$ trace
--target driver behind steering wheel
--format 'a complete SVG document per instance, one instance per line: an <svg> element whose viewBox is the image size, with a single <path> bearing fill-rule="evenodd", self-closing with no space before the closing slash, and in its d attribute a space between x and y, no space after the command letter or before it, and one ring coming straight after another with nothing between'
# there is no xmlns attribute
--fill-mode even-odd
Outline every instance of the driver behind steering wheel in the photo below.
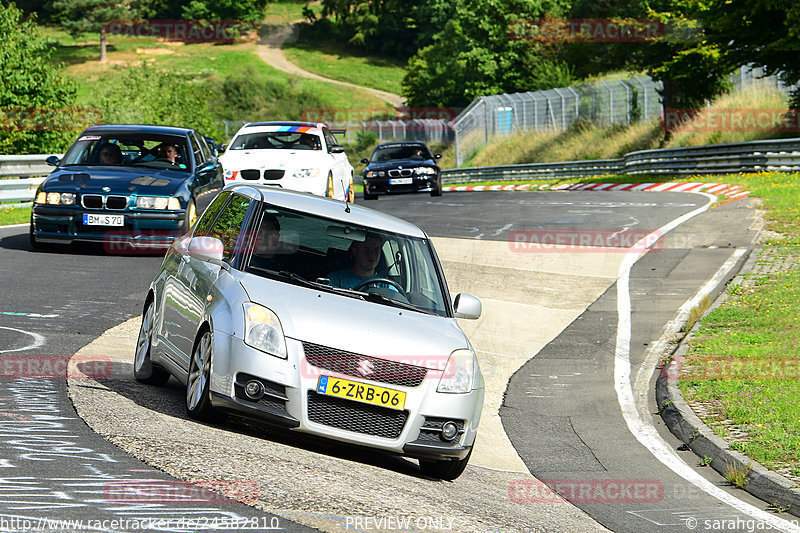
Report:
<svg viewBox="0 0 800 533"><path fill-rule="evenodd" d="M163 160L169 162L173 164L177 164L177 159L179 152L177 146L173 144L163 143L159 147L158 156L157 160Z"/></svg>
<svg viewBox="0 0 800 533"><path fill-rule="evenodd" d="M364 241L353 241L348 249L353 259L353 267L334 271L328 274L331 286L349 289L353 289L373 278L380 278L375 271L380 259L383 241L378 235L368 232ZM373 285L391 289L398 292L397 288L387 283L376 281Z"/></svg>

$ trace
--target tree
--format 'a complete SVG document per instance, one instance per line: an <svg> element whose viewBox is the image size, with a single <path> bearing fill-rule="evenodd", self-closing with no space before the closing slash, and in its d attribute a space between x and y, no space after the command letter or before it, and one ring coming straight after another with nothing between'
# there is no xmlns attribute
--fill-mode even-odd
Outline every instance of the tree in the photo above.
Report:
<svg viewBox="0 0 800 533"><path fill-rule="evenodd" d="M80 110L75 108L75 84L62 77L57 67L48 62L51 51L35 24L35 16L25 20L21 11L13 4L0 5L0 112L3 116L0 131L0 153L50 153L64 150L75 133L75 129L81 129L84 124L74 124Z"/></svg>
<svg viewBox="0 0 800 533"><path fill-rule="evenodd" d="M232 20L258 23L263 19L265 6L269 3L269 0L191 0L187 5L183 6L181 14L183 19L194 20Z"/></svg>
<svg viewBox="0 0 800 533"><path fill-rule="evenodd" d="M482 95L537 90L570 85L573 80L570 68L556 56L557 45L539 42L522 35L515 36L511 29L521 20L537 20L546 14L557 16L565 12L567 4L558 0L467 0L454 4L452 16L434 36L431 44L419 50L409 61L402 87L410 106L441 106L458 107L465 106L474 98Z"/></svg>
<svg viewBox="0 0 800 533"><path fill-rule="evenodd" d="M76 37L84 33L100 32L100 61L106 61L107 51L106 25L111 21L134 20L138 16L132 0L57 0L52 3L52 9L58 12L58 17L65 28L72 36Z"/></svg>
<svg viewBox="0 0 800 533"><path fill-rule="evenodd" d="M745 64L751 64L765 68L767 75L779 75L786 84L793 85L800 82L800 64L797 59L800 52L800 4L795 0L707 0L699 4L701 9L695 8L694 13L701 18L708 41L725 50L722 59L726 65L733 69ZM800 109L800 88L793 93L792 107Z"/></svg>

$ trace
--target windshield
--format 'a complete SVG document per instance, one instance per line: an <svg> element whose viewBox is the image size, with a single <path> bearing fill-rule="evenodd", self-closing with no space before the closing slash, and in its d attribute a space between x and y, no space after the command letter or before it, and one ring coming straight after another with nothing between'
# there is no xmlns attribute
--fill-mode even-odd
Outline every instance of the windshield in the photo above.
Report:
<svg viewBox="0 0 800 533"><path fill-rule="evenodd" d="M185 138L180 136L133 133L107 133L95 135L91 134L84 134L70 147L62 160L61 165L146 167L188 172L190 166Z"/></svg>
<svg viewBox="0 0 800 533"><path fill-rule="evenodd" d="M317 287L387 305L412 309L426 313L447 316L446 294L438 264L435 260L428 240L352 225L267 205L257 217L258 222L249 249L245 270L255 274L301 284L313 283Z"/></svg>
<svg viewBox="0 0 800 533"><path fill-rule="evenodd" d="M278 131L274 132L263 132L245 133L237 135L230 144L228 150L280 149L303 150L321 150L321 144L318 135L289 131Z"/></svg>
<svg viewBox="0 0 800 533"><path fill-rule="evenodd" d="M401 144L399 145L392 145L381 147L377 147L373 152L371 158L371 162L381 162L395 160L417 160L419 161L433 159L433 157L425 145L413 144Z"/></svg>

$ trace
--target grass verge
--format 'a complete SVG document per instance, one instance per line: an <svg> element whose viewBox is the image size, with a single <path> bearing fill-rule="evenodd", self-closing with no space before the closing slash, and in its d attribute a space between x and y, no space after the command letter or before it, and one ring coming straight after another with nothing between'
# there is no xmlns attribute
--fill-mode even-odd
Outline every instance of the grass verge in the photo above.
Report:
<svg viewBox="0 0 800 533"><path fill-rule="evenodd" d="M7 207L0 204L0 226L29 223L31 215L31 208L27 207L19 208Z"/></svg>

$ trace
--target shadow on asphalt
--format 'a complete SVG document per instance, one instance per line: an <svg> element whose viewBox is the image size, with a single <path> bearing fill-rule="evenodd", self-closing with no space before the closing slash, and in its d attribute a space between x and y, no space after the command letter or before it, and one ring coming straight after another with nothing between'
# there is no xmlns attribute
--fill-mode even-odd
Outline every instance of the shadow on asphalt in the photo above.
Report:
<svg viewBox="0 0 800 533"><path fill-rule="evenodd" d="M402 474L425 479L431 479L422 474L416 461L407 458L322 438L281 428L274 428L257 421L253 421L234 415L229 415L223 422L203 424L218 431L241 434L300 449L390 470ZM185 404L185 389L173 376L166 385L159 387L139 383L133 380L117 379L106 379L98 380L107 388L142 407L179 420L193 421L186 415ZM127 373L132 376L133 370L132 364L114 362L114 374ZM97 387L92 382L82 383L73 381L70 387Z"/></svg>

